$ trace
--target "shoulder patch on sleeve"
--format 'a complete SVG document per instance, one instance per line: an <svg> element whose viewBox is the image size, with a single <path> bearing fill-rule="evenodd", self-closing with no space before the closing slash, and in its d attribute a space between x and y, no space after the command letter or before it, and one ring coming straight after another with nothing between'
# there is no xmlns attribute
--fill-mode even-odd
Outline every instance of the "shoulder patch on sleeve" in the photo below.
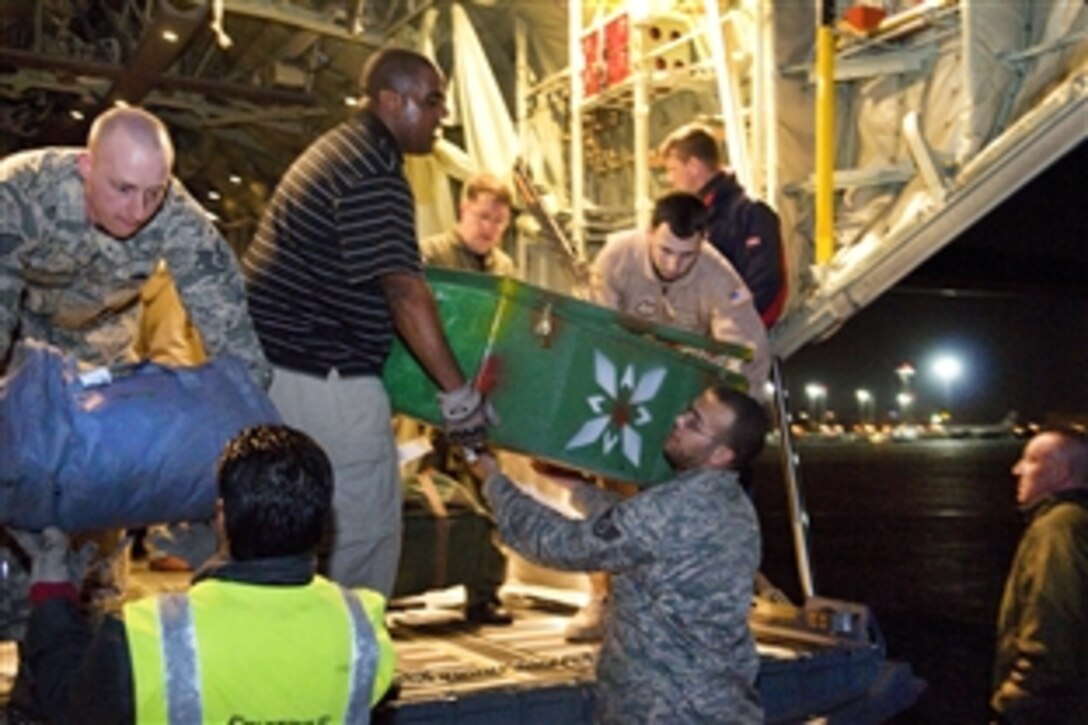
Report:
<svg viewBox="0 0 1088 725"><path fill-rule="evenodd" d="M622 536L622 532L612 519L614 509L610 508L601 515L595 522L593 526L593 534L597 537L605 541L610 542L614 541Z"/></svg>

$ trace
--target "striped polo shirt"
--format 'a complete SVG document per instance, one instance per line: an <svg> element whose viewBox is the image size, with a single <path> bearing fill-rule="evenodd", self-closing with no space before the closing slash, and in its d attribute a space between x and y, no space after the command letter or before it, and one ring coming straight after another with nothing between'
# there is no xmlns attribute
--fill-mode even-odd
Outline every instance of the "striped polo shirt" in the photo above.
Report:
<svg viewBox="0 0 1088 725"><path fill-rule="evenodd" d="M403 172L403 158L393 136L377 117L365 111L322 135L288 169L263 213L258 230L243 260L251 315L268 358L276 366L323 376L334 368L342 375L379 375L392 343L394 332L390 311L378 280L391 273L421 273L422 267L415 229L413 195Z"/></svg>

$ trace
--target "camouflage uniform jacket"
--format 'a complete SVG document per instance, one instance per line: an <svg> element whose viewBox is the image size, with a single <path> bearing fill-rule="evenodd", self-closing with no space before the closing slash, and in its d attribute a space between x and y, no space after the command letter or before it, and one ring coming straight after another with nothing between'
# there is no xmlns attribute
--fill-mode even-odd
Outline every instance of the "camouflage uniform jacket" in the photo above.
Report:
<svg viewBox="0 0 1088 725"><path fill-rule="evenodd" d="M692 470L625 500L610 492L582 485L574 501L587 514L584 520L572 520L533 500L503 476L492 477L484 487L505 542L522 554L546 566L573 571L602 570L614 574L597 668L597 721L604 723L761 723L762 711L755 685L759 662L747 620L760 553L760 536L754 508L738 484L736 473L714 470Z"/></svg>
<svg viewBox="0 0 1088 725"><path fill-rule="evenodd" d="M469 249L457 232L451 231L424 239L421 243L421 254L426 265L454 269L488 273L494 275L516 277L516 267L510 256L496 246L487 254L481 256Z"/></svg>
<svg viewBox="0 0 1088 725"><path fill-rule="evenodd" d="M157 215L131 239L117 240L95 228L87 219L82 179L77 168L78 149L48 149L13 155L0 164L0 361L9 352L17 329L20 336L49 342L91 366L134 360L133 346L139 323L141 289L152 275L160 258L168 265L186 309L211 354L230 353L244 360L256 380L267 387L271 372L258 341L247 309L242 279L233 252L198 205L175 178Z"/></svg>

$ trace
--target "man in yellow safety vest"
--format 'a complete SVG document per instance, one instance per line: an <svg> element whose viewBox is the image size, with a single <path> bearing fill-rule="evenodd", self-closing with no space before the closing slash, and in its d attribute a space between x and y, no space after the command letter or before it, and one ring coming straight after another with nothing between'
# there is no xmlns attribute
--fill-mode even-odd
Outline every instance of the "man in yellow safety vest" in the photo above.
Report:
<svg viewBox="0 0 1088 725"><path fill-rule="evenodd" d="M14 532L31 558L31 613L13 705L24 715L59 722L369 722L370 710L392 684L394 665L392 642L384 625L384 598L373 590L344 588L316 574L315 553L331 508L334 482L328 457L310 437L284 425L264 425L244 430L229 442L219 461L216 521L222 553L198 573L187 592L161 594L126 604L121 617L108 617L94 634L79 613L75 573L84 557L69 549L66 533L52 527L40 533Z"/></svg>

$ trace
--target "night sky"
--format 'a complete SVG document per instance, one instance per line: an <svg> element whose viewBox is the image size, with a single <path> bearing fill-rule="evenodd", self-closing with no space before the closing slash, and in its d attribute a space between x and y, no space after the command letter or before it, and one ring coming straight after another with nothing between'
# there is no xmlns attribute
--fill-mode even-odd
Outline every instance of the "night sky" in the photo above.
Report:
<svg viewBox="0 0 1088 725"><path fill-rule="evenodd" d="M1035 179L882 297L847 321L844 327L825 342L811 344L787 359L784 370L795 412L809 407L803 387L815 381L827 387L826 409L836 411L839 419L850 423L859 415L855 392L860 387L871 391L881 414L895 409L900 382L894 370L905 361L914 365L915 410L924 413L945 406L945 386L931 373L931 359L941 351L960 356L965 373L949 387L952 419L962 423L995 422L1011 410L1019 411L1021 420L1041 421L1048 412L1088 415L1088 190L1088 143L1081 146Z"/></svg>

